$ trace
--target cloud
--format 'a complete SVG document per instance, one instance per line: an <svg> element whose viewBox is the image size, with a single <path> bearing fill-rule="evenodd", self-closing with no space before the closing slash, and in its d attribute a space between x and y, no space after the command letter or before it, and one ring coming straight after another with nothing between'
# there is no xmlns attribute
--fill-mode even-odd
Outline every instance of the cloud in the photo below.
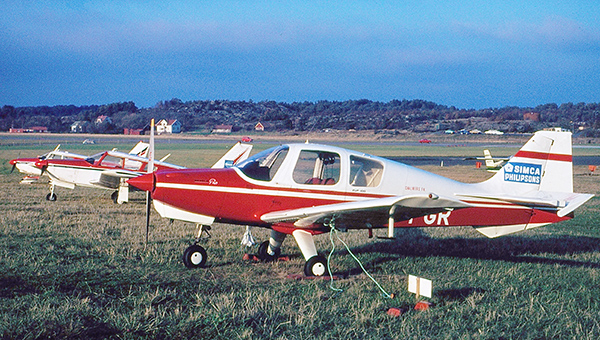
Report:
<svg viewBox="0 0 600 340"><path fill-rule="evenodd" d="M452 30L458 34L462 34L475 39L486 40L500 44L517 45L522 47L543 48L553 50L561 50L578 49L583 46L600 46L600 31L595 27L570 19L558 16L548 16L538 21L512 21L496 24L485 24L469 22L453 22L451 25Z"/></svg>

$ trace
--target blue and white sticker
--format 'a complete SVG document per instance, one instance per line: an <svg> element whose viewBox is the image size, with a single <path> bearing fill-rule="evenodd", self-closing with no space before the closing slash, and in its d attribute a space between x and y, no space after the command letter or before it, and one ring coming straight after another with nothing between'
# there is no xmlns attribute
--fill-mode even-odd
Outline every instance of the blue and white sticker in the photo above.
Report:
<svg viewBox="0 0 600 340"><path fill-rule="evenodd" d="M540 184L541 181L542 167L541 165L524 163L509 163L504 166L504 180L507 181L523 183L534 184Z"/></svg>

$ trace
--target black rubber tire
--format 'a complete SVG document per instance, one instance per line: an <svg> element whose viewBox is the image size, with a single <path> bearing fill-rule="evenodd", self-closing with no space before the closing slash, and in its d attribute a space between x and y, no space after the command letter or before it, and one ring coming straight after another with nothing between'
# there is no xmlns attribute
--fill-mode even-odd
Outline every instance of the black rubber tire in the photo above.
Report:
<svg viewBox="0 0 600 340"><path fill-rule="evenodd" d="M310 258L306 263L304 268L304 272L306 276L328 276L329 274L327 266L327 261L325 257L317 255Z"/></svg>
<svg viewBox="0 0 600 340"><path fill-rule="evenodd" d="M118 191L116 191L111 194L111 198L114 204L118 203Z"/></svg>
<svg viewBox="0 0 600 340"><path fill-rule="evenodd" d="M261 243L258 249L258 253L257 255L260 260L267 262L273 261L279 258L281 252L280 249L276 249L274 255L271 255L267 253L268 248L269 244L269 241L263 241L265 242Z"/></svg>
<svg viewBox="0 0 600 340"><path fill-rule="evenodd" d="M48 193L46 196L46 200L49 201L56 201L57 199L57 195L54 193Z"/></svg>
<svg viewBox="0 0 600 340"><path fill-rule="evenodd" d="M187 268L197 268L204 267L206 263L207 259L207 254L206 250L202 247L194 244L187 248L183 253L182 259L184 264Z"/></svg>

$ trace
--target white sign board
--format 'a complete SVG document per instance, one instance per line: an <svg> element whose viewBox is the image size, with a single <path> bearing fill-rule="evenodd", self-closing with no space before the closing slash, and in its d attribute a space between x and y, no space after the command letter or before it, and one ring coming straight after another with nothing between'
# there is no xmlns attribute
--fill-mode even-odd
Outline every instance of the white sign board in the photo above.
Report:
<svg viewBox="0 0 600 340"><path fill-rule="evenodd" d="M423 296L431 298L432 294L432 281L427 279L421 278L411 275L409 275L408 280L408 291L417 295L418 296Z"/></svg>

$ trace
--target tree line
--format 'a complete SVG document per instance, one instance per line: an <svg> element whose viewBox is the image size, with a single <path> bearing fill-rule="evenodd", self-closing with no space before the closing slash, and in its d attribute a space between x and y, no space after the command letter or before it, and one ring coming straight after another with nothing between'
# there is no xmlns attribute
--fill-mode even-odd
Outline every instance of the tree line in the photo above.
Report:
<svg viewBox="0 0 600 340"><path fill-rule="evenodd" d="M182 123L183 131L209 131L216 125L232 125L234 130L245 131L253 130L256 123L260 122L270 130L318 131L323 129L356 130L414 130L420 126L436 124L450 128L468 128L484 122L489 126L501 126L508 132L526 132L547 126L559 126L570 129L583 125L585 134L592 136L600 135L600 103L581 103L545 104L534 107L510 107L478 109L462 109L423 100L392 100L388 102L371 101L366 99L339 101L296 102L211 100L183 101L176 98L162 101L150 108L138 108L132 101L104 105L15 107L6 105L0 109L0 131L7 131L11 128L28 128L34 126L46 126L51 132L62 133L69 132L73 122L87 122L84 132L99 133L123 133L124 128L142 128L147 125L150 119L177 119ZM523 122L523 115L531 112L540 113L540 122ZM100 125L95 123L97 116L111 117Z"/></svg>

